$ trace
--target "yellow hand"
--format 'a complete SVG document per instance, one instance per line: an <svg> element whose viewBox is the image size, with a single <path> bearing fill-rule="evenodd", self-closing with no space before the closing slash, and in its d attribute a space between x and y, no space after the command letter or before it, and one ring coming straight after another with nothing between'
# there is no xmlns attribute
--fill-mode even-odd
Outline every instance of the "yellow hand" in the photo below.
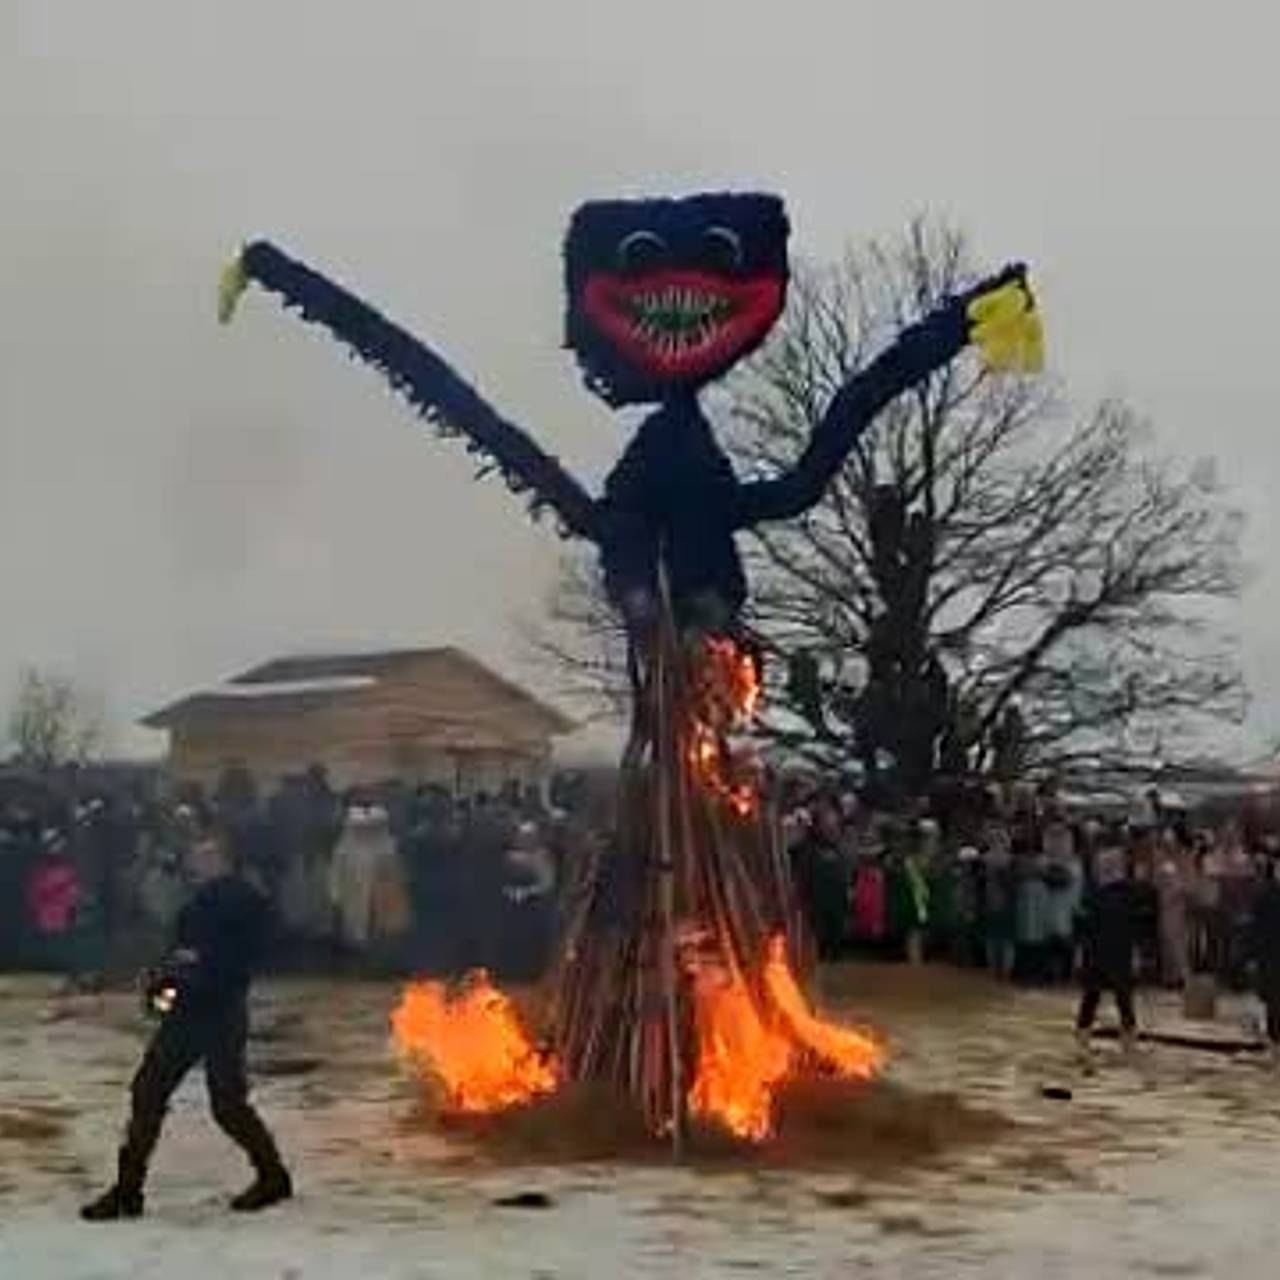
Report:
<svg viewBox="0 0 1280 1280"><path fill-rule="evenodd" d="M968 306L968 316L971 326L970 336L988 367L996 371L1031 373L1042 371L1044 364L1044 342L1042 322L1033 297L1024 279L1014 279L973 299Z"/></svg>
<svg viewBox="0 0 1280 1280"><path fill-rule="evenodd" d="M233 318L237 304L250 282L241 254L239 252L223 267L219 277L217 310L219 323L226 324Z"/></svg>

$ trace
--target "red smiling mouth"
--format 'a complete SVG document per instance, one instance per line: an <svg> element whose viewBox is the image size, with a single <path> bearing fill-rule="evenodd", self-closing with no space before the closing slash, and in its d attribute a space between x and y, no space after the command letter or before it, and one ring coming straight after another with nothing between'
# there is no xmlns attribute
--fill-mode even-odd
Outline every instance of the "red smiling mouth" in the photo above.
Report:
<svg viewBox="0 0 1280 1280"><path fill-rule="evenodd" d="M737 280L701 271L672 269L625 277L607 273L595 273L586 280L583 296L583 310L602 333L629 359L649 373L676 380L698 377L723 366L757 343L774 323L782 306L783 280L777 274Z"/></svg>

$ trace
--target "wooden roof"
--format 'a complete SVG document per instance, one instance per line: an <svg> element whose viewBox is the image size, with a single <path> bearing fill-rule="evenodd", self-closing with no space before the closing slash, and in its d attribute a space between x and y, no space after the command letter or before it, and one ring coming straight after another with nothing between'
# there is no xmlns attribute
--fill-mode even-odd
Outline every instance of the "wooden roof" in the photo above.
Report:
<svg viewBox="0 0 1280 1280"><path fill-rule="evenodd" d="M142 726L163 729L189 717L233 709L240 713L253 714L256 709L276 714L282 710L301 711L332 704L336 700L358 699L367 690L425 660L463 667L506 696L525 705L546 722L548 733L561 734L574 730L573 721L514 682L508 680L465 651L453 646L338 654L282 656L254 666L219 687L187 695L140 719Z"/></svg>
<svg viewBox="0 0 1280 1280"><path fill-rule="evenodd" d="M233 678L232 684L307 682L358 677L378 677L393 673L397 668L428 658L450 657L461 660L489 675L494 674L464 651L451 647L430 648L314 655L298 655L279 657L260 664Z"/></svg>

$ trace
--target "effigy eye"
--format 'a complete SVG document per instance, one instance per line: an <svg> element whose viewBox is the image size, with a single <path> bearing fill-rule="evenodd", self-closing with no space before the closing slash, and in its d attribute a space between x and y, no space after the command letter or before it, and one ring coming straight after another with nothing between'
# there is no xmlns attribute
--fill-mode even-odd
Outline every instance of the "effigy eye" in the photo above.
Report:
<svg viewBox="0 0 1280 1280"><path fill-rule="evenodd" d="M741 270L744 260L744 252L740 235L730 228L720 225L712 225L703 233L703 243L708 265L722 271L731 272Z"/></svg>
<svg viewBox="0 0 1280 1280"><path fill-rule="evenodd" d="M667 254L668 247L665 240L656 233L649 230L641 229L629 233L620 240L617 249L617 264L620 271L632 273L650 269L660 264Z"/></svg>

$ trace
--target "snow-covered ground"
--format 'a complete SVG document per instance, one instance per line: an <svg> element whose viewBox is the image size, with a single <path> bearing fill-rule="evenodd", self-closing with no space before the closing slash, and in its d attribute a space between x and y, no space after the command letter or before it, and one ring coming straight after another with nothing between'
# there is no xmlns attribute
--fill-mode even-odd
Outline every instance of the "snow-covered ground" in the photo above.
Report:
<svg viewBox="0 0 1280 1280"><path fill-rule="evenodd" d="M108 1176L127 1083L145 1031L129 996L60 1011L43 980L0 977L0 1278L19 1280L164 1280L459 1277L808 1276L1159 1276L1272 1277L1280 1261L1280 1080L1254 1061L1172 1049L1157 1050L1133 1068L1105 1048L1099 1073L1083 1078L1072 1062L1067 995L1013 992L942 974L859 968L826 975L828 991L859 992L857 1007L894 1038L893 1077L914 1090L954 1089L971 1104L997 1108L1018 1123L1007 1136L980 1148L957 1148L923 1164L867 1169L700 1171L649 1166L495 1167L446 1142L414 1119L414 1091L386 1052L386 1014L395 997L390 985L311 981L270 985L261 999L256 1057L268 1068L257 1092L296 1168L300 1193L295 1203L248 1221L225 1214L224 1199L247 1175L207 1117L198 1078L181 1091L157 1159L146 1220L95 1228L76 1221L76 1206ZM494 1199L522 1189L545 1192L552 1203L544 1209L498 1208ZM1069 1085L1071 1102L1042 1097L1045 1084ZM1177 1006L1164 1000L1146 1016L1172 1022ZM1239 1008L1222 1015L1231 1030Z"/></svg>

